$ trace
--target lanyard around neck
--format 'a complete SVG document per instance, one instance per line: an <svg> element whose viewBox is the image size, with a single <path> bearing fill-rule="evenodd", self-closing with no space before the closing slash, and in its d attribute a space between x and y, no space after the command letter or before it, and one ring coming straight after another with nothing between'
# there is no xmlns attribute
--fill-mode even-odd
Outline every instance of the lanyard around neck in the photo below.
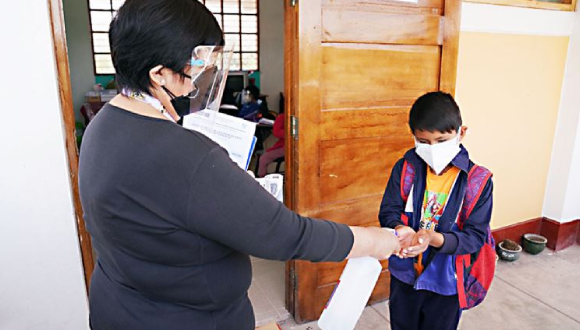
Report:
<svg viewBox="0 0 580 330"><path fill-rule="evenodd" d="M167 111L164 107L159 100L147 94L139 92L132 91L125 88L120 92L127 97L150 105L160 112L163 115L171 121L176 122Z"/></svg>

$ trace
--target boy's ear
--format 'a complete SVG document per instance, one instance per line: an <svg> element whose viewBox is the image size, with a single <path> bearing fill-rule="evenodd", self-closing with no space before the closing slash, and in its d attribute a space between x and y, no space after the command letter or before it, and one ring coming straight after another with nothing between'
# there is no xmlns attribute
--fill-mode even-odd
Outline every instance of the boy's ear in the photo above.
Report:
<svg viewBox="0 0 580 330"><path fill-rule="evenodd" d="M467 133L468 127L466 126L461 126L460 130L459 134L460 132L460 141L462 141L466 135Z"/></svg>

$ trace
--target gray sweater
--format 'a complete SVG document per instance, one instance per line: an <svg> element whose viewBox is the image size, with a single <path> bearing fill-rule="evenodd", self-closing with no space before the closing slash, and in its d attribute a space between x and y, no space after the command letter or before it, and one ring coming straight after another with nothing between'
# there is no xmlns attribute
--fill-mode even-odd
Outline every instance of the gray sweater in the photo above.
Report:
<svg viewBox="0 0 580 330"><path fill-rule="evenodd" d="M267 259L283 260L298 259L314 261L341 261L348 255L353 243L353 235L347 226L299 216L272 197L253 179L230 160L225 150L201 134L187 130L172 122L138 115L107 104L89 125L84 136L80 155L79 182L81 199L87 225L97 257L97 263L90 287L90 321L93 330L138 330L154 329L239 330L254 329L254 316L247 294L252 276L249 255Z"/></svg>

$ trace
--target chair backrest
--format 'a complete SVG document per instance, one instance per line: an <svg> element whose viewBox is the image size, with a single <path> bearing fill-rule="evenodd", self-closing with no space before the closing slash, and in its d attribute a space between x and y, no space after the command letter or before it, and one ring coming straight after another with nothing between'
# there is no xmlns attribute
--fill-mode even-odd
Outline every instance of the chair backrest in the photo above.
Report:
<svg viewBox="0 0 580 330"><path fill-rule="evenodd" d="M89 103L85 103L81 106L81 110L80 111L85 121L85 126L89 124L90 120L94 119L95 113Z"/></svg>
<svg viewBox="0 0 580 330"><path fill-rule="evenodd" d="M280 173L280 168L282 163L285 163L285 157L280 157L274 160L274 161L276 164L276 173Z"/></svg>
<svg viewBox="0 0 580 330"><path fill-rule="evenodd" d="M283 92L280 92L279 107L279 113L284 113L285 107L285 97Z"/></svg>

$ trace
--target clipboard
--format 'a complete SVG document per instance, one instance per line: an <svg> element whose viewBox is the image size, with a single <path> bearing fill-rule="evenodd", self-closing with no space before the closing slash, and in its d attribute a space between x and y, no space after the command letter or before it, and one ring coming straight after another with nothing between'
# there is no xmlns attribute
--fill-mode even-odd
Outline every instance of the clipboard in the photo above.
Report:
<svg viewBox="0 0 580 330"><path fill-rule="evenodd" d="M183 117L183 127L203 134L218 144L226 150L232 160L243 170L247 170L256 144L257 138L255 137L256 123L250 122L243 119L231 116L211 110L202 110Z"/></svg>

